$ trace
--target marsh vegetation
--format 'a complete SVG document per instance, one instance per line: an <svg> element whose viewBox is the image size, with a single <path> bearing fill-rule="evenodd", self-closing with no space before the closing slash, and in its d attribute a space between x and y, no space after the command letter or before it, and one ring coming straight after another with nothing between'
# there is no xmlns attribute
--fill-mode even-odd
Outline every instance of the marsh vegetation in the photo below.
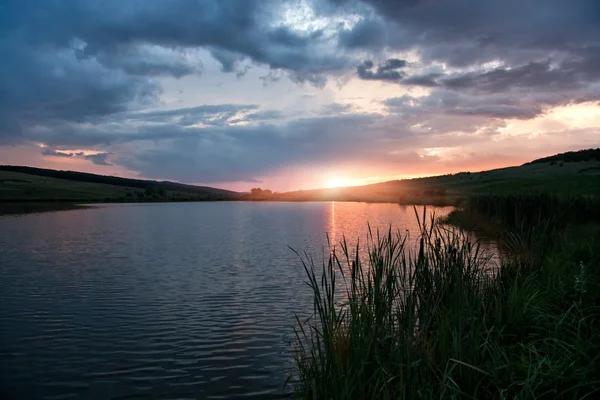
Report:
<svg viewBox="0 0 600 400"><path fill-rule="evenodd" d="M309 399L436 399L444 398L470 399L573 399L592 398L600 392L600 203L597 198L559 198L548 195L530 196L477 196L443 221L421 219L421 234L416 251L401 231L369 234L367 256L361 255L360 247L352 247L344 241L332 250L323 265L317 265L306 255L303 262L314 298L314 314L307 320L297 319L294 380L298 397ZM478 246L464 230L448 227L448 223L479 231L496 238L507 251L498 265L491 265Z"/></svg>

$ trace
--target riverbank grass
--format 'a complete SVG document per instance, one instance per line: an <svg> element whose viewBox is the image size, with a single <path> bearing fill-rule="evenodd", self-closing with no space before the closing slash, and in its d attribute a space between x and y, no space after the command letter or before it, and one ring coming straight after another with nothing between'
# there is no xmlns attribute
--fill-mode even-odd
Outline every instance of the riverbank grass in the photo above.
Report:
<svg viewBox="0 0 600 400"><path fill-rule="evenodd" d="M364 258L358 245L352 249L345 241L330 252L329 260L318 266L306 256L303 262L314 297L314 314L307 320L298 319L294 352L296 394L301 399L475 399L582 399L600 395L600 328L598 246L596 236L574 240L566 235L573 231L542 230L543 221L532 222L530 229L513 235L516 242L525 241L525 231L529 232L527 248L537 253L530 257L514 256L490 268L490 263L478 244L463 232L421 217L421 235L415 248L403 233L371 234L368 239L368 249Z"/></svg>

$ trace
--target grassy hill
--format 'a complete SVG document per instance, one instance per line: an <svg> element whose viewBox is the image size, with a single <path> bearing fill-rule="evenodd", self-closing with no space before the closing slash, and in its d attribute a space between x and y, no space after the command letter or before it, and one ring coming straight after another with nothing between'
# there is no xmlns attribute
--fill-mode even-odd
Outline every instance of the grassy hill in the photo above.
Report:
<svg viewBox="0 0 600 400"><path fill-rule="evenodd" d="M600 196L600 149L592 149L583 151L566 153L533 161L524 165L479 172L464 172L455 174L407 180L397 180L362 186L289 192L273 195L271 199L291 201L314 201L325 200L381 202L399 202L407 204L456 204L469 195L479 194L546 193Z"/></svg>
<svg viewBox="0 0 600 400"><path fill-rule="evenodd" d="M527 164L545 163L550 162L553 166L553 163L562 162L575 162L596 161L600 161L600 148L594 149L586 149L582 150L563 153L535 160Z"/></svg>
<svg viewBox="0 0 600 400"><path fill-rule="evenodd" d="M131 179L68 171L61 171L19 166L0 166L0 206L6 210L8 203L50 202L55 203L130 202L237 200L296 201L344 201L389 202L411 204L458 205L469 195L490 194L543 193L600 196L600 149L589 149L576 152L564 153L532 161L523 165L478 172L470 172L406 180L397 180L362 186L276 193L265 190L257 194L243 194L216 188L181 184L173 182Z"/></svg>
<svg viewBox="0 0 600 400"><path fill-rule="evenodd" d="M228 200L239 198L239 193L216 188L181 184L172 182L131 179L68 171L63 171L17 166L0 166L0 202L136 202L179 201Z"/></svg>

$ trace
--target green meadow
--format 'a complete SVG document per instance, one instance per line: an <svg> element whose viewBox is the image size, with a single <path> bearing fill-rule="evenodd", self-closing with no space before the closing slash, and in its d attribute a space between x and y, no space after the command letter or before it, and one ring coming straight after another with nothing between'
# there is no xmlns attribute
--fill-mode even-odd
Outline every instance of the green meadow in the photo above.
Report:
<svg viewBox="0 0 600 400"><path fill-rule="evenodd" d="M406 180L391 181L363 186L289 192L273 195L273 199L292 201L313 201L324 200L347 201L390 202L406 204L459 205L470 196L480 194L551 193L567 195L600 195L600 149L591 149L578 152L570 152L518 166L479 172L463 172L454 174Z"/></svg>
<svg viewBox="0 0 600 400"><path fill-rule="evenodd" d="M24 167L0 166L0 214L17 214L35 212L64 210L80 208L79 204L91 203L140 202L214 201L238 199L239 193L213 188L187 185L171 182L147 181L65 171L59 171Z"/></svg>

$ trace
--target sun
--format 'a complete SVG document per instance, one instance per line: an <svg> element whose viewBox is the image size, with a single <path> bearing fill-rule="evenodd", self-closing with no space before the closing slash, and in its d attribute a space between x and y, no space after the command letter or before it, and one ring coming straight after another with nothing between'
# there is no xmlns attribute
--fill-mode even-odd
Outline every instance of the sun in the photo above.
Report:
<svg viewBox="0 0 600 400"><path fill-rule="evenodd" d="M325 187L328 188L333 188L349 186L351 185L350 181L346 179L338 177L334 177L327 179L325 182Z"/></svg>

